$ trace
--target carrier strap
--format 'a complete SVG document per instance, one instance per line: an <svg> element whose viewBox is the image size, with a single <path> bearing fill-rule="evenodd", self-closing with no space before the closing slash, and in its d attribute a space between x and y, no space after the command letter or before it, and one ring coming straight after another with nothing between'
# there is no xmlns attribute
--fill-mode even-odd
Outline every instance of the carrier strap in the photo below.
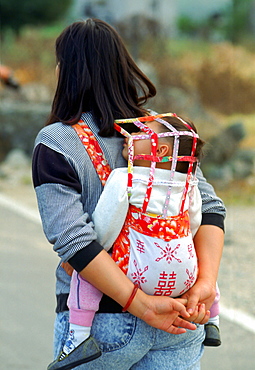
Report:
<svg viewBox="0 0 255 370"><path fill-rule="evenodd" d="M78 123L72 126L78 135L88 154L101 181L103 186L104 186L111 172L110 166L98 142L88 125L81 119Z"/></svg>

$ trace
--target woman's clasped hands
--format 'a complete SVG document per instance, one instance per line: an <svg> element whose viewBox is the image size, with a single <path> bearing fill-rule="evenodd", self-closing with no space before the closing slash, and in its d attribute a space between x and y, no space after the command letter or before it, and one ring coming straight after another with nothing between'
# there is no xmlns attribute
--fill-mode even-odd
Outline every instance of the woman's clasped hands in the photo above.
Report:
<svg viewBox="0 0 255 370"><path fill-rule="evenodd" d="M206 309L206 305L203 303L199 303L192 309L192 313L189 313L187 309L188 302L188 298L172 298L165 296L151 296L144 293L139 289L136 296L128 310L129 312L134 314L151 326L155 327L172 334L182 334L186 332L186 330L196 330L197 326L194 324L205 324L208 320L210 315L210 311Z"/></svg>

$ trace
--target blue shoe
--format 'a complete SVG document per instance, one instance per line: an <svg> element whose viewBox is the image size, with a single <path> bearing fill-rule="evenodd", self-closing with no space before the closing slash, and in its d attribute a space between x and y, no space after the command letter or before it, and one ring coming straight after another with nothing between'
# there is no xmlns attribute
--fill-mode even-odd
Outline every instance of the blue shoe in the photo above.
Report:
<svg viewBox="0 0 255 370"><path fill-rule="evenodd" d="M68 355L61 351L57 359L48 366L46 370L68 370L72 369L77 366L82 364L93 360L101 356L101 352L94 338L90 336L77 347L72 351Z"/></svg>
<svg viewBox="0 0 255 370"><path fill-rule="evenodd" d="M217 347L221 345L221 341L219 328L215 325L210 323L206 324L205 325L205 338L203 344L206 346L212 346Z"/></svg>

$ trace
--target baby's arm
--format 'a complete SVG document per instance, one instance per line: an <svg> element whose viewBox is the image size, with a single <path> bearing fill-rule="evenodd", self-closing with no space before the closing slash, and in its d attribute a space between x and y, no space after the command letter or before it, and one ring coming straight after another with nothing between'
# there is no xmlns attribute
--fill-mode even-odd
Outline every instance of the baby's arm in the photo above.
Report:
<svg viewBox="0 0 255 370"><path fill-rule="evenodd" d="M128 204L127 185L127 169L115 169L109 177L95 209L92 215L92 219L94 224L97 235L97 241L108 251L112 246L121 231L123 225L127 214L129 203Z"/></svg>

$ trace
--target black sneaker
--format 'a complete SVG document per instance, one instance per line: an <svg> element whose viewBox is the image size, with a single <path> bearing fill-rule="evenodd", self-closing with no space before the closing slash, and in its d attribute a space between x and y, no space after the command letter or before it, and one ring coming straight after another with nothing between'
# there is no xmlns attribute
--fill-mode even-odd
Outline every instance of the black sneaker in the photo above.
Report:
<svg viewBox="0 0 255 370"><path fill-rule="evenodd" d="M215 325L211 323L207 323L209 324L205 324L205 339L203 343L206 346L212 346L217 347L221 345L220 333L219 328Z"/></svg>
<svg viewBox="0 0 255 370"><path fill-rule="evenodd" d="M57 359L48 366L46 370L68 370L72 369L77 366L82 364L93 360L101 356L101 352L94 338L90 336L77 347L72 351L68 355L61 351Z"/></svg>

